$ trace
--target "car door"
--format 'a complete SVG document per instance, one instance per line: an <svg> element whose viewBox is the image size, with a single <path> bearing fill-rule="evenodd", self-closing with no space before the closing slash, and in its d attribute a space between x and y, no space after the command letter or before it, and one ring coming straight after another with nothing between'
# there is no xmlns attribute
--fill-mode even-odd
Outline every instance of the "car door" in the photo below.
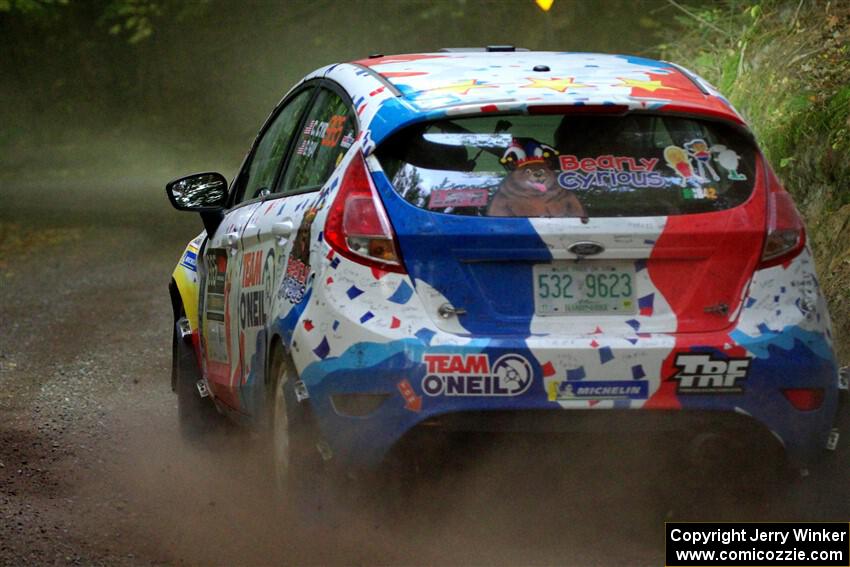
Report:
<svg viewBox="0 0 850 567"><path fill-rule="evenodd" d="M320 198L319 191L332 175L356 136L356 116L346 94L328 81L319 91L289 150L291 154L286 161L274 191L255 212L243 239L245 260L243 264L246 276L241 295L262 294L265 310L260 318L258 310L249 308L249 324L239 330L245 341L241 398L246 407L262 403L263 374L268 331L294 309L302 310L307 302L312 274L310 255L312 223L324 203ZM248 303L255 306L258 300L251 298Z"/></svg>
<svg viewBox="0 0 850 567"><path fill-rule="evenodd" d="M231 206L216 232L211 236L205 251L206 280L204 288L204 307L202 311L202 339L205 370L210 388L217 399L236 411L246 412L238 394L244 375L243 369L250 365L245 356L245 343L255 338L253 332L265 318L267 298L263 293L263 278L267 272L264 253L246 245L257 234L249 222L275 185L290 144L314 92L313 88L308 85L296 91L279 106L261 131L247 160L233 185Z"/></svg>

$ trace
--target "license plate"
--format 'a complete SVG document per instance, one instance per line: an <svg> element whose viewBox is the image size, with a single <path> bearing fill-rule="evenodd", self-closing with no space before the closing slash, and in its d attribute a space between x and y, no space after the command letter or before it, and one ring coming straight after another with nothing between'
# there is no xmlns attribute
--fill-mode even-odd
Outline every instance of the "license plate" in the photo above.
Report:
<svg viewBox="0 0 850 567"><path fill-rule="evenodd" d="M535 309L536 314L540 316L594 314L631 314L636 312L635 293L635 272L633 263L577 261L535 265L533 270Z"/></svg>

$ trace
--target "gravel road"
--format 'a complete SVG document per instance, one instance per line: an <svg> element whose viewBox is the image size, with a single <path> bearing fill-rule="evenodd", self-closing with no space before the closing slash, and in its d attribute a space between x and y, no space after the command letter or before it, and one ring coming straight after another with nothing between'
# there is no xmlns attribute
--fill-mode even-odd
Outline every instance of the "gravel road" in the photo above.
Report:
<svg viewBox="0 0 850 567"><path fill-rule="evenodd" d="M202 450L185 446L176 432L176 400L169 387L171 317L166 285L183 245L200 229L197 217L170 211L160 190L152 187L127 203L113 197L98 205L100 212L88 213L89 199L51 199L49 192L9 199L0 218L0 328L0 564L120 565L185 564L488 564L662 565L664 520L849 519L847 469L834 462L802 482L766 487L729 466L695 476L663 446L619 439L559 440L496 438L482 447L457 447L467 458L452 467L436 468L429 483L392 518L356 510L327 511L314 518L291 518L271 498L267 469L256 439L236 432L222 437L220 446Z"/></svg>

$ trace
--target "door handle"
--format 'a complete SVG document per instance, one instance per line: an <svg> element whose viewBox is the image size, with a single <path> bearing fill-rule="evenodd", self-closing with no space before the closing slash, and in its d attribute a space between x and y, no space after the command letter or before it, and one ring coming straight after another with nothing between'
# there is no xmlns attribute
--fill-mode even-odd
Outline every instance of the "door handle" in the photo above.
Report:
<svg viewBox="0 0 850 567"><path fill-rule="evenodd" d="M279 246L284 246L294 230L294 223L290 218L285 220L273 223L271 231L273 236L276 238L276 244Z"/></svg>
<svg viewBox="0 0 850 567"><path fill-rule="evenodd" d="M280 238L288 238L294 230L294 223L290 220L284 220L286 221L275 222L272 226L272 234Z"/></svg>

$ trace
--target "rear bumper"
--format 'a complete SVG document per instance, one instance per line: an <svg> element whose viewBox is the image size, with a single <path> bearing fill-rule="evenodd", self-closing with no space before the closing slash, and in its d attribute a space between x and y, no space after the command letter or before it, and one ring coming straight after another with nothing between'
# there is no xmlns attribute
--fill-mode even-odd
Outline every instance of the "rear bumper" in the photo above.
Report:
<svg viewBox="0 0 850 567"><path fill-rule="evenodd" d="M717 430L750 430L758 432L753 443L779 443L793 465L803 466L818 460L823 453L835 421L839 400L837 368L825 337L790 326L783 331L766 333L756 338L740 336L732 348L726 333L681 340L668 336L646 337L633 344L625 339L607 338L608 354L600 355L600 349L586 343L601 340L585 337L544 347L545 339L471 341L464 345L441 345L438 335L379 344L361 342L336 359L310 365L302 371L322 434L339 460L349 465L375 466L407 433L433 427L455 431L616 432L618 427L673 436ZM675 361L678 354L705 355L713 359L744 357L750 360L745 378L737 382L740 392L680 393ZM823 390L823 401L818 409L799 412L781 392L785 388L815 388ZM522 374L512 386L496 367L506 356L528 362L528 384L524 386ZM611 390L592 390L591 395L604 394L595 399L580 394L576 400L560 396L567 384L603 384ZM576 361L602 359L613 356L603 375L587 364L583 374L577 370ZM356 404L338 403L352 394L378 394L358 413ZM635 389L622 389L628 384L641 384ZM513 367L523 374L522 363Z"/></svg>
<svg viewBox="0 0 850 567"><path fill-rule="evenodd" d="M756 271L733 326L723 331L679 334L641 333L627 325L606 327L587 334L539 334L490 337L448 332L434 327L421 300L407 276L372 274L356 266L330 264L333 284L315 288L316 298L306 311L288 319L303 321L291 330L294 361L310 395L321 432L339 461L367 466L378 465L396 443L417 427L458 415L457 422L468 428L493 428L499 415L521 415L532 431L551 431L581 423L584 414L616 415L635 414L630 427L695 432L732 421L760 428L781 445L791 463L802 467L822 457L835 421L839 401L838 368L832 348L829 317L807 250L788 265ZM788 389L817 390L823 400L813 409L799 411L782 392ZM621 421L595 417L603 428ZM557 419L546 416L559 412L566 415ZM680 418L690 414L704 416L698 419ZM351 394L377 395L350 399Z"/></svg>

